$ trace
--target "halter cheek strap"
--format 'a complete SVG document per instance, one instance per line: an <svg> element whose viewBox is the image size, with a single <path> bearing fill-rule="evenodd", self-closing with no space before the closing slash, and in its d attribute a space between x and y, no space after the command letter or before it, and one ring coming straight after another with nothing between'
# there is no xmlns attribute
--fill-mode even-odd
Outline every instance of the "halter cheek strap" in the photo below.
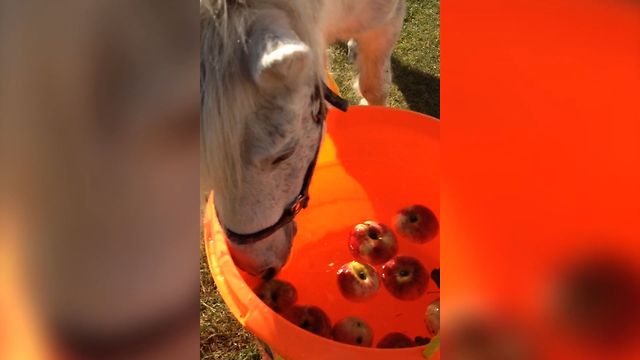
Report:
<svg viewBox="0 0 640 360"><path fill-rule="evenodd" d="M272 225L259 231L249 234L240 234L236 233L224 226L222 226L228 239L235 244L242 245L246 245L251 244L268 237L291 222L297 214L308 206L309 200L308 190L319 151L317 149L313 160L307 169L301 189L300 193L296 197L284 210L278 221Z"/></svg>
<svg viewBox="0 0 640 360"><path fill-rule="evenodd" d="M319 153L320 146L322 138L322 131L320 131L320 135L314 156L306 171L301 189L299 193L293 201L284 209L282 214L278 221L272 225L259 231L248 234L240 234L236 233L224 226L218 215L218 221L223 229L227 238L235 244L242 245L246 245L251 244L268 237L291 222L299 212L306 208L309 202L309 196L308 191L315 168ZM321 125L324 123L327 112L326 106L322 98L335 107L343 112L347 111L349 105L347 101L335 93L322 81L322 87L318 87L314 95L320 102L320 108L317 114L312 114L313 121ZM217 210L215 214L219 214Z"/></svg>

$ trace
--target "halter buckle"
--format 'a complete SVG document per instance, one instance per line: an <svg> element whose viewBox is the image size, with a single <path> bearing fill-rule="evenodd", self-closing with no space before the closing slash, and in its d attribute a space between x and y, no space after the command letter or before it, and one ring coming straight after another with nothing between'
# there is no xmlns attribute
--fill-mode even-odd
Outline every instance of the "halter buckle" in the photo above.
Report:
<svg viewBox="0 0 640 360"><path fill-rule="evenodd" d="M289 210L292 216L296 216L302 210L307 207L309 199L308 195L299 194L290 206Z"/></svg>

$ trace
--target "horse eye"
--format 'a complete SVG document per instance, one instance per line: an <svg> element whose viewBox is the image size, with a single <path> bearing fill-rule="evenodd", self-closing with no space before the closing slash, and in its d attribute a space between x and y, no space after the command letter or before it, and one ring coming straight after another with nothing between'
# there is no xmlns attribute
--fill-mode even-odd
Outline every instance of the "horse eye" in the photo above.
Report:
<svg viewBox="0 0 640 360"><path fill-rule="evenodd" d="M286 160L291 157L294 153L295 151L295 147L288 149L287 151L280 155L272 161L272 165L277 165L282 162Z"/></svg>

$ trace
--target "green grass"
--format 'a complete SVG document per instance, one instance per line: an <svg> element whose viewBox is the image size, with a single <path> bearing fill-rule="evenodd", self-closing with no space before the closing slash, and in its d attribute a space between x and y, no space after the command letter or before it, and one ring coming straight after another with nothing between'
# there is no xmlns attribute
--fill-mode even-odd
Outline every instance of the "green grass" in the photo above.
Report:
<svg viewBox="0 0 640 360"><path fill-rule="evenodd" d="M440 79L439 0L408 0L407 5L407 14L401 35L392 55L393 86L390 93L389 106L404 109L409 109L439 118L440 114ZM342 95L353 104L357 104L359 100L352 86L356 77L355 64L349 64L347 57L347 47L343 44L336 44L331 49L331 70L340 88Z"/></svg>
<svg viewBox="0 0 640 360"><path fill-rule="evenodd" d="M259 360L260 357L254 337L243 329L231 314L218 293L207 266L203 245L201 247L200 279L200 359L233 360Z"/></svg>
<svg viewBox="0 0 640 360"><path fill-rule="evenodd" d="M402 33L392 57L392 67L394 79L389 101L389 106L417 111L440 118L439 95L440 60L439 21L439 0L407 0L407 14ZM200 276L201 280L200 295L200 358L222 360L258 360L260 356L255 338L243 329L230 313L217 291L207 267L203 248L201 248ZM354 105L360 101L351 87L356 76L355 65L348 63L346 46L337 44L331 48L331 69L343 95Z"/></svg>

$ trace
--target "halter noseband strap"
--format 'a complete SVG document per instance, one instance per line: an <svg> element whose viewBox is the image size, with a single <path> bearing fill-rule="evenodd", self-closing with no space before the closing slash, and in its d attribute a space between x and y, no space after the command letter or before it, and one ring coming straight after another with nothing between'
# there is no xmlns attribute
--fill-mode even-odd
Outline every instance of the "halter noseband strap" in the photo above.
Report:
<svg viewBox="0 0 640 360"><path fill-rule="evenodd" d="M301 211L307 207L309 202L309 196L308 191L319 153L322 136L322 131L320 131L320 135L314 156L306 171L301 189L299 193L293 201L284 209L282 214L278 221L272 225L259 231L249 234L239 234L234 232L223 225L218 216L218 221L223 229L227 238L232 242L239 245L246 245L254 243L271 235L294 220L295 216ZM348 110L348 101L344 99L335 93L322 81L322 91L318 87L317 92L321 91L324 99L333 106L344 112ZM322 125L326 117L327 110L323 100L321 103L319 113L313 116L314 121ZM317 94L318 99L322 100L321 94Z"/></svg>

